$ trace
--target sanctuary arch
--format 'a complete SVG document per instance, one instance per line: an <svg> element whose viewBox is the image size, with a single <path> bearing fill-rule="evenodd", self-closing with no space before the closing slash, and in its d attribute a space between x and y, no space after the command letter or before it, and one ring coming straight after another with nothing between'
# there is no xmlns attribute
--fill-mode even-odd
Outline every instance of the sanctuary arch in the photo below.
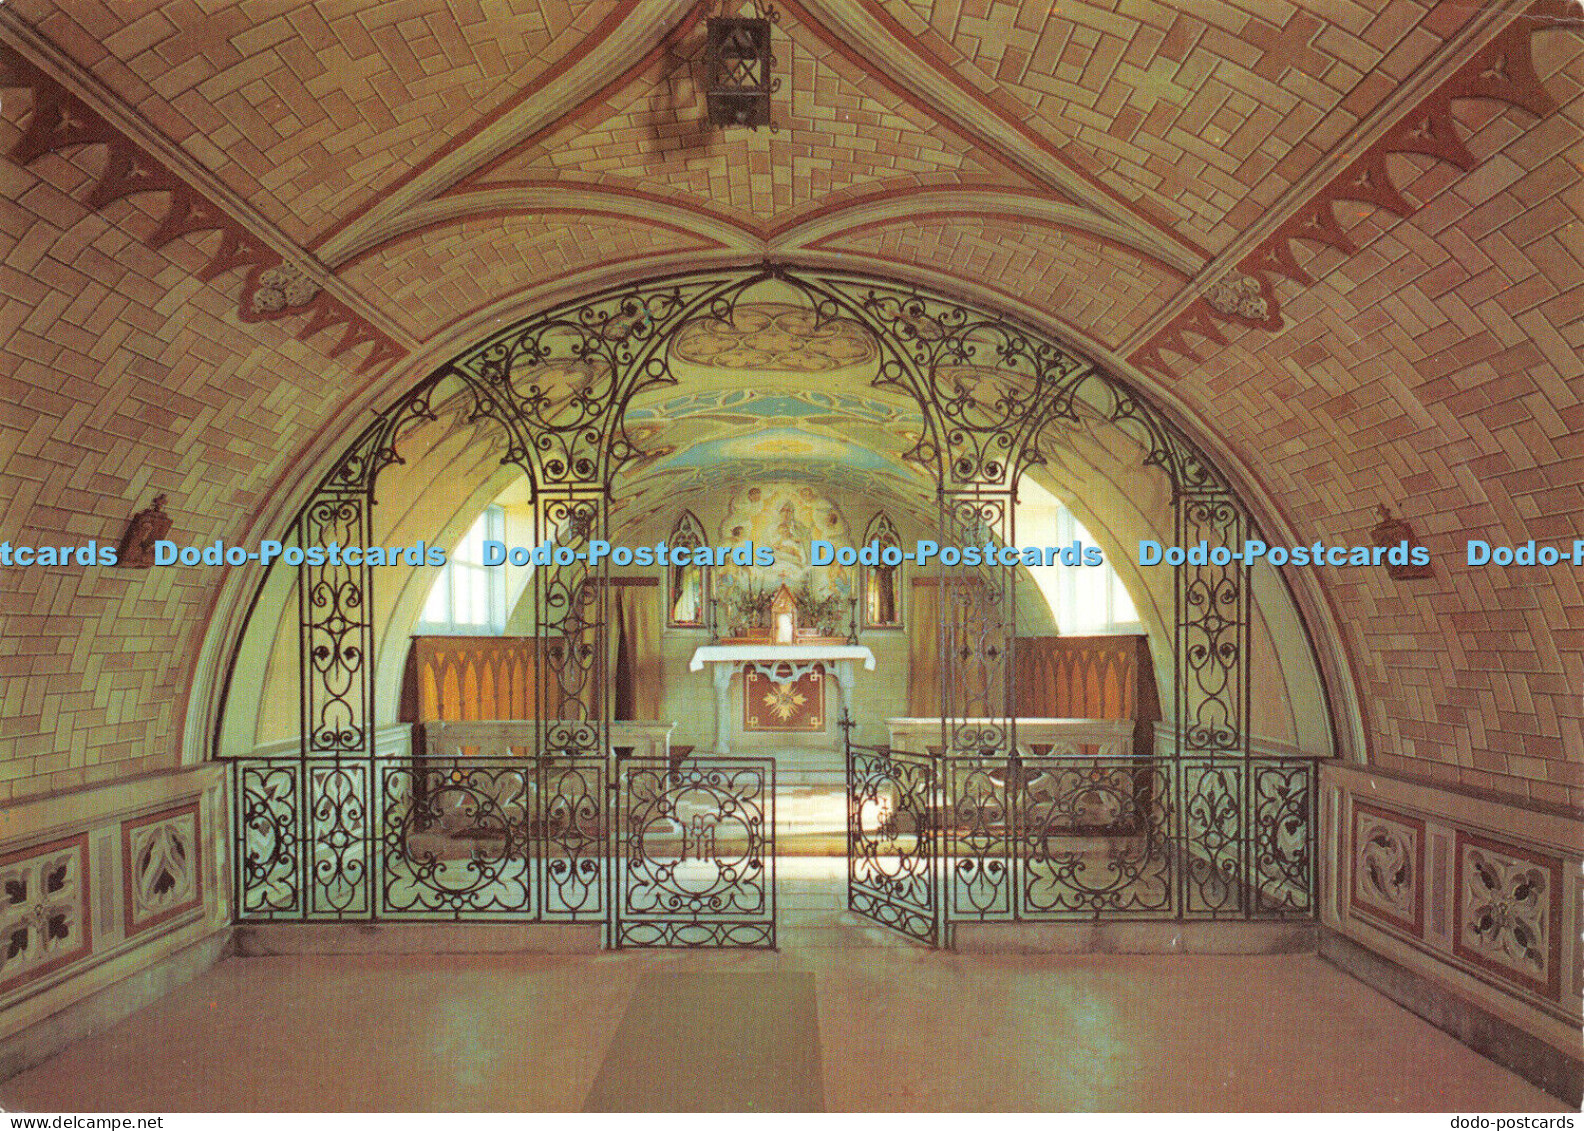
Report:
<svg viewBox="0 0 1584 1131"><path fill-rule="evenodd" d="M654 462L667 437L637 410L662 389L689 390L701 365L776 365L775 360L711 356L704 330L770 317L789 319L837 365L862 366L873 394L910 406L918 424L896 464L919 488L895 503L947 545L1019 545L1016 498L1025 478L1059 490L1087 520L1084 498L1112 495L1106 549L1138 589L1166 715L1163 724L1065 735L1019 710L1019 566L959 570L937 622L940 708L925 730L901 741L845 719L850 908L929 944L950 945L956 924L1082 918L1312 918L1315 914L1315 757L1332 753L1331 712L1305 626L1279 574L1239 562L1193 564L1147 577L1129 562L1136 537L1236 547L1262 530L1223 469L1150 397L1050 335L927 289L866 274L769 266L673 276L613 289L526 319L456 356L391 404L336 457L282 540L292 546L452 544L488 502L512 491L521 504L513 543L589 549L664 508L663 491L636 492L616 507L622 482ZM533 715L505 731L451 729L453 748L395 724L407 639L423 596L419 572L329 562L271 567L227 671L213 749L232 765L238 915L245 919L515 919L604 923L607 945L774 945L774 765L755 758L668 760L614 716L620 593L607 561L534 569L521 579L533 646L517 673ZM687 805L712 815L676 863L658 864L645 849L656 823L684 824ZM1255 701L1278 685L1292 710L1278 742L1257 731ZM465 859L447 852L436 831L462 813L478 830ZM1149 491L1118 484L1147 477Z"/></svg>

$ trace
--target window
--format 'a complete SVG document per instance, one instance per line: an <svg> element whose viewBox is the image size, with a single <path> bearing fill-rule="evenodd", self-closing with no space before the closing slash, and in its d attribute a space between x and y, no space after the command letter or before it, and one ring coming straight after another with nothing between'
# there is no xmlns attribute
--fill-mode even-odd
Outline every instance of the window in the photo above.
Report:
<svg viewBox="0 0 1584 1131"><path fill-rule="evenodd" d="M1112 566L1106 564L1100 567L1064 568L1057 570L1056 600L1052 602L1058 630L1062 635L1087 635L1110 632L1141 631L1137 610L1129 593ZM1055 517L1055 545L1064 546L1076 540L1088 546L1098 544L1087 530L1065 506L1061 506Z"/></svg>
<svg viewBox="0 0 1584 1131"><path fill-rule="evenodd" d="M1135 603L1110 562L1099 567L1034 567L1030 571L1051 608L1058 632L1064 635L1092 635L1112 633L1137 633L1143 631ZM1090 547L1099 544L1062 501L1026 480L1019 489L1026 502L1019 507L1017 518L1018 541L1021 545L1066 546L1077 540Z"/></svg>
<svg viewBox="0 0 1584 1131"><path fill-rule="evenodd" d="M432 587L415 630L421 634L498 634L504 631L507 610L504 568L483 566L483 544L485 540L504 541L505 515L500 505L487 507L449 556Z"/></svg>

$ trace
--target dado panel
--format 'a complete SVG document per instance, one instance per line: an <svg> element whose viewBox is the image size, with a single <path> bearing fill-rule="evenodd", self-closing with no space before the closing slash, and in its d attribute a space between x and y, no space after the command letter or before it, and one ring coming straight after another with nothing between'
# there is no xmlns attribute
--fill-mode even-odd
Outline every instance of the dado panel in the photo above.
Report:
<svg viewBox="0 0 1584 1131"><path fill-rule="evenodd" d="M207 765L118 782L114 786L76 791L12 806L0 814L0 1061L5 1060L6 1041L42 1018L67 1010L114 983L149 970L167 958L230 927L226 842L212 833L227 826L224 767Z"/></svg>
<svg viewBox="0 0 1584 1131"><path fill-rule="evenodd" d="M1583 923L1584 825L1574 818L1345 766L1327 765L1321 773L1327 833L1324 917L1327 925L1446 990L1446 999L1459 998L1532 1034L1576 1060L1584 980L1579 934Z"/></svg>

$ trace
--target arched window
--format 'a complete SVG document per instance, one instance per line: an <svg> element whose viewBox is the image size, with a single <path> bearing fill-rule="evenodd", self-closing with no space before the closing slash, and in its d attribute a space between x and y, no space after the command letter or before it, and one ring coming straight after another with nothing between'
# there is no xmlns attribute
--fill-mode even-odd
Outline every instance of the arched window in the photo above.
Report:
<svg viewBox="0 0 1584 1131"><path fill-rule="evenodd" d="M671 627L705 627L709 589L709 568L690 562L683 565L670 564L667 568L667 624ZM694 549L709 545L702 524L690 511L683 511L672 530L668 543L669 547Z"/></svg>
<svg viewBox="0 0 1584 1131"><path fill-rule="evenodd" d="M866 530L863 541L865 547L875 542L881 554L880 564L864 566L862 582L863 602L863 622L865 628L902 628L902 603L900 597L902 590L901 564L884 564L884 552L889 547L894 547L900 552L901 542L895 525L884 511L876 514Z"/></svg>
<svg viewBox="0 0 1584 1131"><path fill-rule="evenodd" d="M1128 590L1110 562L1097 567L1073 568L1059 565L1032 567L1029 571L1048 602L1059 635L1137 634L1143 631L1139 613ZM1090 547L1099 544L1065 504L1027 476L1019 485L1020 497L1017 514L1018 540L1025 545L1066 546L1076 541Z"/></svg>
<svg viewBox="0 0 1584 1131"><path fill-rule="evenodd" d="M435 579L414 631L422 635L487 635L503 633L507 616L507 598L504 569L484 566L483 545L485 540L503 541L505 524L503 507L490 504L448 556L446 564Z"/></svg>

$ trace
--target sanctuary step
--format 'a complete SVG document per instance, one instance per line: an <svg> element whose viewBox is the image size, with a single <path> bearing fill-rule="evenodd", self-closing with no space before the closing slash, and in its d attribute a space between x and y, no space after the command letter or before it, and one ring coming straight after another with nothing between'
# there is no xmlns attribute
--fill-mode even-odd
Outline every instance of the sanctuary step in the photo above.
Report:
<svg viewBox="0 0 1584 1131"><path fill-rule="evenodd" d="M752 747L740 745L733 749L733 756L774 758L776 765L776 778L779 788L800 787L829 788L840 790L845 788L845 769L843 755L828 746L817 748L804 748L785 746ZM706 762L713 756L705 751L695 756Z"/></svg>

